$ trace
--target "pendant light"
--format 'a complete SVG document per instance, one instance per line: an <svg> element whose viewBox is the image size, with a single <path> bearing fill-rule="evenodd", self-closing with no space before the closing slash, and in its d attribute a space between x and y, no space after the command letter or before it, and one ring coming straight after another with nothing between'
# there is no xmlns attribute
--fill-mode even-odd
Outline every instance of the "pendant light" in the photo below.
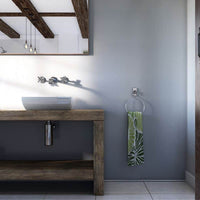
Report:
<svg viewBox="0 0 200 200"><path fill-rule="evenodd" d="M25 18L26 22L25 20L25 30L26 38L24 46L25 49L29 48L28 47L27 34L27 18Z"/></svg>
<svg viewBox="0 0 200 200"><path fill-rule="evenodd" d="M35 43L34 54L38 54L37 53L36 40L36 27L35 30L35 36L34 40L35 38Z"/></svg>
<svg viewBox="0 0 200 200"><path fill-rule="evenodd" d="M31 54L33 52L32 41L32 24L30 22L30 49L29 50Z"/></svg>

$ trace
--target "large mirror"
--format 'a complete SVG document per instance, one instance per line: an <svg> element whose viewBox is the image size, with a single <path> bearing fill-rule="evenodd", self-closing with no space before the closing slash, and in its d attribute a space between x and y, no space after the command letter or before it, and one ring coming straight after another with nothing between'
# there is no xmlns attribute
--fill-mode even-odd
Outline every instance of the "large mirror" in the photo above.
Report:
<svg viewBox="0 0 200 200"><path fill-rule="evenodd" d="M55 54L65 55L82 54L89 54L89 24L88 19L89 13L89 0L0 0L0 55L22 54L29 55L48 55Z"/></svg>

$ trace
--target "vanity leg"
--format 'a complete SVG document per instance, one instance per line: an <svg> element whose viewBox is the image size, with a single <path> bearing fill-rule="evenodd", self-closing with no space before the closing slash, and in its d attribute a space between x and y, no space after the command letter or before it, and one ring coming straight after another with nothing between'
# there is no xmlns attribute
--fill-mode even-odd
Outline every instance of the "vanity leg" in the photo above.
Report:
<svg viewBox="0 0 200 200"><path fill-rule="evenodd" d="M97 195L104 195L104 121L94 121L93 124L93 143L94 147L93 147L94 167L94 194Z"/></svg>

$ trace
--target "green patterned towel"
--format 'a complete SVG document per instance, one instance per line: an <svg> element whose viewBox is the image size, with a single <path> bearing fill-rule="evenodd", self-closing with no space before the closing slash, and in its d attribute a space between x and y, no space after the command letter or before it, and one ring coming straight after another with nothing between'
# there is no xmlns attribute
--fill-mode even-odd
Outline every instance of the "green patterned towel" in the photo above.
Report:
<svg viewBox="0 0 200 200"><path fill-rule="evenodd" d="M144 163L144 152L143 137L143 133L142 116L142 112L128 112L128 166L136 166L140 165Z"/></svg>

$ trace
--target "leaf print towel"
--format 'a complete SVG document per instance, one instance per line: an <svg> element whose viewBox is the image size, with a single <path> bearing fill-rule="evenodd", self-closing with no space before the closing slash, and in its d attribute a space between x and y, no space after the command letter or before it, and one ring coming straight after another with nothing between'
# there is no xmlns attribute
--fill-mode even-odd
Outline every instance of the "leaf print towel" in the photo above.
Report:
<svg viewBox="0 0 200 200"><path fill-rule="evenodd" d="M142 112L128 112L128 166L136 166L140 165L144 163L144 152L143 137L143 133L142 116Z"/></svg>

